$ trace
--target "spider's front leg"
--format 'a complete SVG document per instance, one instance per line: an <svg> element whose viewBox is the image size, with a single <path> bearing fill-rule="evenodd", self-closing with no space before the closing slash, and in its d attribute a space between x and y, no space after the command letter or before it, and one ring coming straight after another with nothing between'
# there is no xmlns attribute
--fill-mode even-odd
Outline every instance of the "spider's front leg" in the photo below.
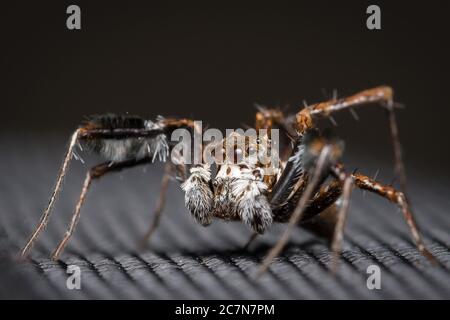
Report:
<svg viewBox="0 0 450 320"><path fill-rule="evenodd" d="M314 118L326 117L337 111L344 110L353 110L354 107L371 104L372 103L381 103L388 107L391 111L394 105L393 100L393 91L391 87L385 86L381 86L362 91L353 95L343 98L334 98L328 101L314 104L305 107L296 114L296 128L299 134L303 134L308 130L314 127Z"/></svg>

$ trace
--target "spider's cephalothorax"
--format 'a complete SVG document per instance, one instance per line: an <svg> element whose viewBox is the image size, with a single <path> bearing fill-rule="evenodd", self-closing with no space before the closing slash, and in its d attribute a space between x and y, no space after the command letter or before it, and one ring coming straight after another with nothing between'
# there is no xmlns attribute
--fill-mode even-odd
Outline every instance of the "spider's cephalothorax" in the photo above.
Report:
<svg viewBox="0 0 450 320"><path fill-rule="evenodd" d="M233 133L218 144L211 144L206 147L207 150L217 151L214 155L216 173L212 174L212 166L208 163L197 165L190 169L191 176L182 184L182 188L185 192L185 203L196 221L204 225L210 224L213 217L228 220L241 220L257 233L263 233L273 221L272 211L267 196L269 191L272 187L270 176L276 175L279 171L269 163L262 163L261 159L268 159L267 155L276 151L270 149L270 142L267 135L254 140L237 133ZM236 142L240 140L241 144Z"/></svg>
<svg viewBox="0 0 450 320"><path fill-rule="evenodd" d="M235 132L222 141L205 146L214 161L204 155L202 162L191 166L187 177L188 165L180 161L184 155L177 153L169 141L174 129L187 128L201 135L203 130L190 119L158 118L152 121L133 116L104 115L91 117L73 133L54 190L37 226L21 252L22 257L27 255L38 236L46 226L53 206L59 192L75 147L79 142L84 143L108 161L95 166L88 171L69 228L51 257L57 259L73 233L80 216L80 211L92 182L109 173L140 165L151 163L158 160L167 162L154 219L145 237L147 241L158 225L165 200L169 179L175 173L185 192L185 202L195 221L203 225L209 225L213 219L236 220L242 221L254 231L254 235L263 233L273 222L289 223L288 228L264 261L260 270L264 271L275 256L282 250L295 226L299 225L330 241L333 254L337 255L341 251L345 224L352 186L375 193L396 204L402 211L418 250L425 256L433 260L431 253L426 249L404 193L389 185L382 184L362 174L347 172L340 160L342 145L335 140L314 133L317 118L330 117L332 113L347 109L356 117L353 107L376 103L387 108L397 171L403 191L406 183L394 111L393 92L390 87L382 86L360 92L345 98L334 98L328 101L306 106L293 115L285 115L278 109L260 108L256 116L255 129L270 129L274 126L281 128L294 142L293 147L289 146L283 151L280 161L270 161L279 157L270 142L276 140L268 133L251 140Z"/></svg>

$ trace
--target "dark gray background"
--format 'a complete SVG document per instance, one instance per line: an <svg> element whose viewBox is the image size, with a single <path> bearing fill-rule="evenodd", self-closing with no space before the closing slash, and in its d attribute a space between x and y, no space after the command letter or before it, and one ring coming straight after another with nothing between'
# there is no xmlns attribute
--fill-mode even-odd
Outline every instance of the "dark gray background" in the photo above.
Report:
<svg viewBox="0 0 450 320"><path fill-rule="evenodd" d="M449 54L447 13L449 2L433 0L421 5L403 1L380 3L382 10L382 31L368 31L365 24L368 1L304 1L294 4L223 3L206 6L200 3L166 4L137 1L127 4L105 1L77 1L82 9L82 31L68 31L65 25L65 9L70 2L48 1L26 4L5 4L2 9L1 29L2 52L1 56L3 84L1 130L12 133L32 130L39 134L47 133L68 135L86 114L109 112L134 113L151 118L159 114L192 117L203 120L215 128L239 128L242 122L253 124L254 102L271 106L290 107L291 112L299 109L303 99L311 103L324 100L323 89L330 95L335 88L341 96L384 83L394 87L398 101L406 105L407 109L399 114L403 141L408 157L424 167L433 168L449 160L448 148L444 147L447 139ZM359 112L363 120L359 125L347 113L337 117L341 125L337 132L355 145L369 145L374 154L384 154L386 132L383 112L372 109Z"/></svg>
<svg viewBox="0 0 450 320"><path fill-rule="evenodd" d="M449 70L448 21L449 4L445 1L428 1L420 6L410 2L378 3L382 9L382 31L368 31L365 26L365 8L372 2L356 1L343 3L312 1L293 5L225 3L206 6L198 3L180 4L154 4L147 1L121 3L77 1L82 10L82 31L68 31L65 26L67 1L2 4L0 24L2 80L0 127L0 202L2 263L0 280L2 297L77 298L449 298L448 169L448 78ZM249 232L242 225L218 223L207 229L194 225L188 218L180 189L174 184L171 190L171 200L151 251L137 252L135 244L151 219L151 209L157 197L161 168L136 169L106 178L92 189L77 232L61 262L52 263L46 258L60 237L72 211L86 170L99 160L85 156L88 164L74 163L49 228L35 249L32 263L19 265L7 258L18 251L31 231L48 199L69 135L86 114L109 112L129 112L152 118L157 115L194 117L218 128L234 128L253 123L255 102L297 111L304 99L311 103L325 100L335 88L341 96L381 84L389 84L395 89L397 100L407 107L397 112L409 178L412 202L431 249L441 263L433 268L413 249L404 223L394 207L374 196L355 192L341 276L336 279L327 273L328 251L318 240L303 232L296 235L289 250L259 283L250 278L258 262L275 240L280 228L258 242L250 252L241 251ZM380 180L390 182L392 178L392 154L385 114L374 106L357 110L362 121L356 123L348 112L335 116L339 126L333 130L346 141L346 160L348 167L372 175L381 168ZM83 267L85 276L81 293L65 290L65 263L75 262ZM372 262L381 265L386 280L380 292L367 291L365 269Z"/></svg>

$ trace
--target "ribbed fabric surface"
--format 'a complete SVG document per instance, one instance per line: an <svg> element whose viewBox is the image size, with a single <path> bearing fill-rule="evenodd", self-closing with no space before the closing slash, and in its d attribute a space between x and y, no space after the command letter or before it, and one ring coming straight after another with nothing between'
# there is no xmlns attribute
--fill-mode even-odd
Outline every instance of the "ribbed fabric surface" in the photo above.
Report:
<svg viewBox="0 0 450 320"><path fill-rule="evenodd" d="M176 181L172 183L161 223L148 249L138 250L138 243L151 221L162 174L162 165L141 167L109 175L94 183L82 212L80 223L61 260L53 263L48 257L62 236L69 222L87 169L96 163L95 158L87 157L84 165L77 161L73 162L48 227L33 249L30 262L16 263L15 256L36 224L50 194L64 150L64 139L36 139L29 136L20 138L2 138L0 193L1 256L0 275L0 298L148 299L186 298L191 299L260 299L264 298L287 299L315 299L450 298L450 244L449 187L442 178L437 181L414 172L410 176L410 197L428 247L438 260L438 264L434 266L418 253L411 241L406 225L396 207L375 195L354 190L345 238L345 244L338 274L334 277L328 270L330 259L328 247L318 239L301 229L297 230L284 254L277 258L265 275L258 279L254 278L259 263L281 233L283 226L276 226L267 234L260 238L246 251L242 249L251 233L240 223L215 222L207 228L196 225L190 218L183 204L183 195ZM70 290L66 288L67 264L81 267L81 290ZM381 272L381 290L369 290L366 285L368 265L379 265ZM374 160L370 163L354 160L364 172L371 174L378 168L385 168ZM389 182L390 176L387 168L379 179Z"/></svg>

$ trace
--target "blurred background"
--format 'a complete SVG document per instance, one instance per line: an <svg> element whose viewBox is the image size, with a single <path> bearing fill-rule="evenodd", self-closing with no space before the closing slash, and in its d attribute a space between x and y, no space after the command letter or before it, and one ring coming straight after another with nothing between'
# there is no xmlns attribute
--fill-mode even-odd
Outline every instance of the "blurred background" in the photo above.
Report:
<svg viewBox="0 0 450 320"><path fill-rule="evenodd" d="M406 106L396 111L411 189L420 210L419 219L442 254L446 272L434 276L435 280L448 274L448 180L450 112L448 98L450 55L448 18L450 2L433 0L418 4L408 1L298 1L289 5L275 2L269 4L240 2L184 3L145 1L122 2L76 0L2 3L0 24L1 42L0 186L1 248L16 253L31 231L47 201L69 136L86 115L109 112L137 114L153 120L157 115L190 117L220 129L241 127L254 122L255 103L296 112L302 107L304 100L311 104L329 99L336 88L339 97L386 83L394 88L397 101ZM127 253L133 250L136 241L145 230L159 189L161 166L157 165L144 174L140 168L124 175L107 177L95 187L85 208L86 216L68 249L72 257L89 252ZM346 141L345 162L371 176L380 168L379 178L387 183L392 180L393 158L386 115L380 107L357 108L360 121L355 121L349 112L336 113L337 128L327 120L321 122L321 127L331 127L335 133ZM174 184L167 219L153 244L161 250L213 251L225 244L225 248L241 248L249 232L240 226L224 231L216 225L207 230L191 223L184 211L182 194ZM55 277L55 268L64 277L61 264L50 262L47 257L61 235L71 213L87 168L99 161L82 154L88 164L75 163L65 185L64 194L55 210L61 213L36 249L39 257L31 269ZM396 283L386 297L417 297L442 296L449 293L447 287L442 291L424 290L427 278L415 286L396 293ZM374 201L384 216L371 215L371 226L381 221L399 225L405 240L409 238L400 216L393 222L388 219L385 210L396 211L380 199ZM81 7L81 30L71 31L66 28L66 7L74 3ZM371 3L381 6L381 30L368 30L366 9ZM331 294L295 292L287 297L337 297L347 290L336 286L329 289ZM398 244L397 231L393 230L391 243L379 232L380 243ZM191 293L167 294L167 297L195 297L195 287ZM53 297L45 285L36 297ZM94 266L104 263L103 257L91 257ZM16 285L18 281L7 273L3 278ZM20 297L32 291L24 289L14 293ZM361 198L355 209L361 208L368 199ZM347 271L349 284L355 281L352 272ZM352 292L348 297L364 297L361 292ZM359 231L366 220L360 215ZM126 297L146 297L135 292ZM93 288L98 297L108 296ZM247 292L236 283L237 292ZM360 242L364 248L374 242ZM319 280L325 275L312 272ZM281 297L274 288L272 296Z"/></svg>
<svg viewBox="0 0 450 320"><path fill-rule="evenodd" d="M207 5L195 2L177 3L134 1L128 5L106 1L76 1L82 12L82 30L72 32L66 28L66 7L73 2L64 1L6 4L2 5L1 36L2 92L0 126L2 135L15 135L30 132L34 135L52 134L66 138L86 115L106 112L133 113L152 119L159 114L199 118L215 128L240 128L243 123L254 124L254 103L285 108L294 112L300 108L303 100L312 103L328 99L335 88L340 96L381 84L391 85L395 90L397 100L405 105L407 109L398 111L401 137L409 164L413 162L436 174L450 158L447 146L449 114L448 101L449 47L447 18L449 6L448 1L428 1L426 5L417 5L406 1L378 2L382 12L382 30L371 31L366 28L366 9L370 1L336 2L335 1L300 1L295 4L224 2ZM358 110L362 121L356 123L348 112L336 116L338 127L336 133L346 139L348 146L362 147L362 152L381 157L390 152L385 113L373 107L368 110Z"/></svg>

